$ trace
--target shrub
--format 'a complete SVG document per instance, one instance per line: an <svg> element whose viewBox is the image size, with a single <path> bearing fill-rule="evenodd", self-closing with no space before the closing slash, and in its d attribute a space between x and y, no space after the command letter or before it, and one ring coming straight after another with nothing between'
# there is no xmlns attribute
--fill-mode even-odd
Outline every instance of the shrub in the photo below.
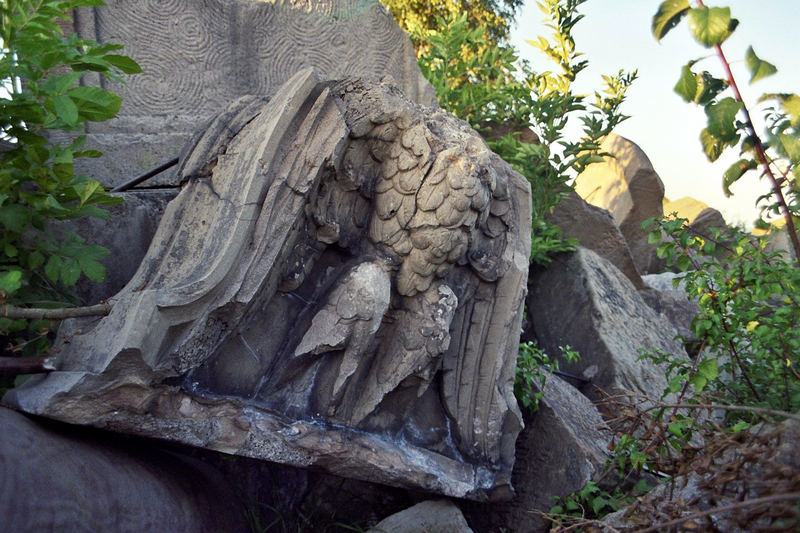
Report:
<svg viewBox="0 0 800 533"><path fill-rule="evenodd" d="M11 149L0 154L0 305L51 307L63 306L71 300L69 290L82 275L93 281L103 281L106 269L98 262L109 253L104 248L88 243L71 231L57 236L51 222L85 216L108 217L102 207L122 201L105 193L101 184L86 176L76 174L73 162L78 157L100 157L100 151L83 148L85 136L80 134L87 122L103 121L115 116L122 102L119 97L99 87L79 85L79 79L89 70L108 78L119 79L121 75L139 72L140 68L131 58L113 53L123 46L79 39L75 34L65 37L57 21L69 19L72 10L80 6L103 5L99 0L9 0L0 6L2 49L0 76L5 92L0 99L0 133ZM12 350L41 351L46 344L45 335L49 329L49 322L1 317L0 334L11 340Z"/></svg>

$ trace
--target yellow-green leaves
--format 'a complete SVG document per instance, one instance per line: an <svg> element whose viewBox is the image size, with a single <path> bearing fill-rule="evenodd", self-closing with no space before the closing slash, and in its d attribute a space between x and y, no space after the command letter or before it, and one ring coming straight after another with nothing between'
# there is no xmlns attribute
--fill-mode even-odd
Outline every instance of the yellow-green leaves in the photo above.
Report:
<svg viewBox="0 0 800 533"><path fill-rule="evenodd" d="M737 130L735 122L735 118L737 114L742 108L743 104L730 97L726 97L716 103L712 103L704 108L708 119L708 130L711 135L725 142L735 142L738 138Z"/></svg>
<svg viewBox="0 0 800 533"><path fill-rule="evenodd" d="M690 377L689 381L697 393L700 392L709 382L715 380L719 375L718 360L710 357L701 361L698 366L695 373Z"/></svg>
<svg viewBox="0 0 800 533"><path fill-rule="evenodd" d="M772 64L759 58L755 53L752 46L749 46L746 52L745 59L746 64L751 74L750 82L751 84L761 79L769 76L777 72L777 68Z"/></svg>
<svg viewBox="0 0 800 533"><path fill-rule="evenodd" d="M727 169L723 176L723 191L726 197L730 197L732 193L729 188L734 183L738 180L748 171L757 168L757 162L751 159L746 159L742 158L736 162Z"/></svg>
<svg viewBox="0 0 800 533"><path fill-rule="evenodd" d="M688 12L689 29L696 40L705 47L713 47L720 44L726 40L735 29L738 24L738 20L731 18L730 8L726 7L710 7L691 8Z"/></svg>
<svg viewBox="0 0 800 533"><path fill-rule="evenodd" d="M701 132L700 137L704 152L708 159L712 162L716 161L720 157L726 146L726 144L721 142L709 133L708 128L704 128Z"/></svg>
<svg viewBox="0 0 800 533"><path fill-rule="evenodd" d="M654 36L659 41L672 29L677 25L690 9L688 0L665 0L659 7L658 11L653 18L651 28Z"/></svg>

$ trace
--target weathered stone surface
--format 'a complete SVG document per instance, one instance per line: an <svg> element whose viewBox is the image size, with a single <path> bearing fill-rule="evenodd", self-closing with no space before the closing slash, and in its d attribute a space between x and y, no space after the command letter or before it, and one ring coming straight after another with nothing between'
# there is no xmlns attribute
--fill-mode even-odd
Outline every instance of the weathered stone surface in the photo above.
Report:
<svg viewBox="0 0 800 533"><path fill-rule="evenodd" d="M553 504L553 496L561 497L576 491L603 471L606 461L611 458L608 448L610 434L595 406L576 389L557 376L549 375L536 413L525 413L525 427L517 441L517 455L511 480L515 488L515 497L507 502L487 504L479 503L464 503L462 507L470 524L478 531L500 531L500 526L516 533L536 533L549 531L549 523L540 513L547 512Z"/></svg>
<svg viewBox="0 0 800 533"><path fill-rule="evenodd" d="M74 231L78 234L85 237L93 244L101 245L110 251L109 256L101 262L106 266L107 276L105 282L99 284L83 279L78 283L77 290L79 301L82 305L90 305L109 298L121 290L133 276L146 253L168 202L177 195L178 189L168 188L130 191L116 194L124 199L124 203L107 208L110 214L109 219L100 219L87 217L62 223L58 226L63 230Z"/></svg>
<svg viewBox="0 0 800 533"><path fill-rule="evenodd" d="M446 500L430 500L418 504L384 519L368 531L368 533L472 533L472 532L458 507L454 504Z"/></svg>
<svg viewBox="0 0 800 533"><path fill-rule="evenodd" d="M646 303L658 313L664 316L675 328L678 334L686 339L687 344L698 340L691 330L691 323L700 310L697 300L690 300L685 290L680 285L676 289L671 281L678 275L671 272L665 272L661 274L652 274L641 277L647 287L638 291L640 295Z"/></svg>
<svg viewBox="0 0 800 533"><path fill-rule="evenodd" d="M7 399L28 411L72 422L176 440L192 445L299 466L314 466L342 476L478 499L508 495L515 440L522 424L512 389L529 254L529 186L465 124L446 113L413 106L395 87L352 78L335 84L319 82L311 71L302 71L268 102L254 97L240 99L201 134L183 159L179 174L188 184L168 207L147 254L135 276L113 300L112 314L99 321L65 327L54 373L11 392Z"/></svg>
<svg viewBox="0 0 800 533"><path fill-rule="evenodd" d="M117 119L88 126L88 145L106 153L103 158L76 161L76 168L108 185L116 185L175 156L197 128L238 97L249 94L270 96L297 71L313 67L328 79L356 76L391 76L413 102L436 106L435 92L419 71L411 42L378 0L269 0L111 0L104 6L78 9L73 29L83 38L126 45L123 52L137 60L145 72L130 77L122 84L87 76L88 83L101 83L125 99ZM171 169L151 181L158 184L177 184L177 174Z"/></svg>
<svg viewBox="0 0 800 533"><path fill-rule="evenodd" d="M618 135L612 133L605 138L601 145L602 151L612 154L615 158L607 158L605 162L592 164L576 178L575 187L576 192L589 203L608 210L616 220L627 242L637 268L641 274L655 273L660 271L664 264L654 255L655 245L649 244L647 238L641 227L643 220L663 214L664 185L644 152L634 143Z"/></svg>
<svg viewBox="0 0 800 533"><path fill-rule="evenodd" d="M581 356L578 362L564 365L564 369L591 379L592 384L610 393L621 390L644 394L653 399L660 397L666 385L663 371L646 362L637 360L641 350L659 349L666 353L684 354L682 345L674 339L677 333L670 323L646 304L628 279L609 262L590 250L579 248L576 252L557 256L550 267L532 276L531 292L528 298L528 310L539 345L548 353L557 354L560 346L571 345ZM597 398L592 387L585 387L583 391L593 398Z"/></svg>
<svg viewBox="0 0 800 533"><path fill-rule="evenodd" d="M4 531L20 532L58 531L63 532L92 531L119 532L196 531L246 531L245 508L219 473L204 465L140 442L133 442L67 427L60 424L39 422L9 409L0 407L0 503Z"/></svg>
<svg viewBox="0 0 800 533"><path fill-rule="evenodd" d="M614 218L607 210L588 203L575 192L571 190L548 217L549 221L557 225L562 231L565 237L576 238L584 248L590 249L613 264L624 274L628 277L638 290L644 287L641 277L634 262L626 241L619 228Z"/></svg>

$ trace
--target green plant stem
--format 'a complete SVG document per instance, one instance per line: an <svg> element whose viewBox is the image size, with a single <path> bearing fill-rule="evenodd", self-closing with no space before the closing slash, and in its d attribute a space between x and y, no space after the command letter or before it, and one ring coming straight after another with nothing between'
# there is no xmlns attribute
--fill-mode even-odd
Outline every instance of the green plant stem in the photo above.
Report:
<svg viewBox="0 0 800 533"><path fill-rule="evenodd" d="M95 304L97 305L83 307L63 308L47 309L49 308L21 308L7 305L0 307L0 317L15 319L54 320L60 320L70 318L93 316L104 316L109 314L113 306L108 303Z"/></svg>
<svg viewBox="0 0 800 533"><path fill-rule="evenodd" d="M792 216L785 199L779 183L772 171L762 142L756 131L748 109L742 97L728 61L720 44L716 44L715 49L725 71L729 85L733 92L736 101L741 102L747 129L753 141L758 159L764 170L764 174L768 178L787 225L787 229L795 254L795 260L800 263L800 239L797 233ZM702 0L697 0L698 6L705 7Z"/></svg>

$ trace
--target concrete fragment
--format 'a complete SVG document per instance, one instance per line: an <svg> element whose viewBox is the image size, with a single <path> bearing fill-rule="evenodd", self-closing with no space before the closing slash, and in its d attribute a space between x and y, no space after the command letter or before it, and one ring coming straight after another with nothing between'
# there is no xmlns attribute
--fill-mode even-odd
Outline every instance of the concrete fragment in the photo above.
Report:
<svg viewBox="0 0 800 533"><path fill-rule="evenodd" d="M691 330L691 323L700 310L697 300L691 300L680 284L676 289L671 281L678 275L671 272L664 273L647 275L642 278L647 287L638 291L640 295L646 303L658 313L664 316L675 328L678 334L685 339L685 344L694 342L698 340Z"/></svg>

